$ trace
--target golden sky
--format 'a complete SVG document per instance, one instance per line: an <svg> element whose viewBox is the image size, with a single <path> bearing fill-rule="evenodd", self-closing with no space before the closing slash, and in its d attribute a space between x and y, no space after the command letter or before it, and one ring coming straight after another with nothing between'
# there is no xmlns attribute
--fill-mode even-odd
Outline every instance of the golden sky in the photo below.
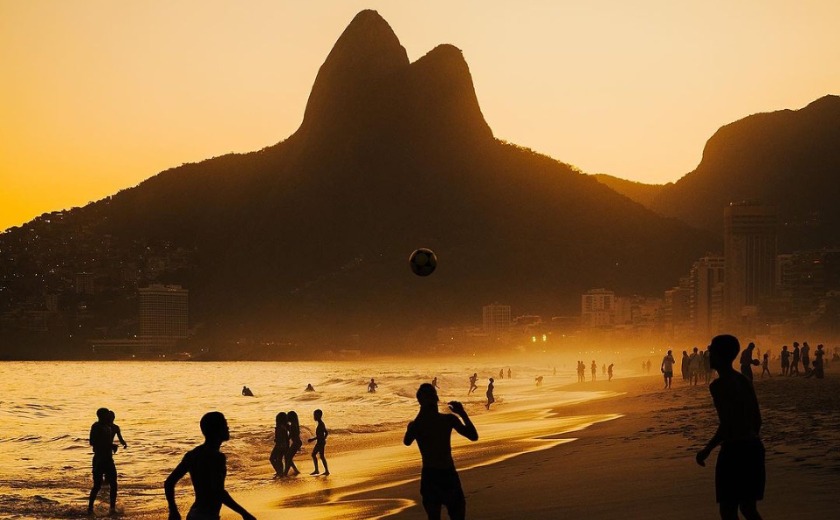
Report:
<svg viewBox="0 0 840 520"><path fill-rule="evenodd" d="M360 9L375 8L392 26L413 62L441 42L461 48L470 67L483 113L497 137L531 148L594 173L607 173L641 182L672 182L697 166L706 140L718 127L755 112L800 108L824 94L840 94L840 1L834 0L543 0L493 1L215 0L0 0L0 230L23 223L42 213L82 205L134 185L167 168L228 153L254 151L287 138L299 125L314 77L338 36Z"/></svg>

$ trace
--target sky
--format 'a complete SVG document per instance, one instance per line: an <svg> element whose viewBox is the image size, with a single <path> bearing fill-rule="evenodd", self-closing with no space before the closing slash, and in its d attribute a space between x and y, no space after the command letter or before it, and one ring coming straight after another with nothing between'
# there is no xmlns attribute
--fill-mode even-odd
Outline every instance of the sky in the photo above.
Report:
<svg viewBox="0 0 840 520"><path fill-rule="evenodd" d="M697 166L706 140L721 126L754 113L799 108L826 94L840 94L840 2L833 0L640 0L394 1L316 0L309 2L274 0L74 0L0 0L0 230L26 222L43 213L83 205L133 186L167 168L233 152L250 152L282 141L298 128L315 75L338 37L360 9L376 9L390 24L413 62L442 42L460 47L470 68L481 108L496 137L528 147L591 173L605 173L646 183L674 182Z"/></svg>

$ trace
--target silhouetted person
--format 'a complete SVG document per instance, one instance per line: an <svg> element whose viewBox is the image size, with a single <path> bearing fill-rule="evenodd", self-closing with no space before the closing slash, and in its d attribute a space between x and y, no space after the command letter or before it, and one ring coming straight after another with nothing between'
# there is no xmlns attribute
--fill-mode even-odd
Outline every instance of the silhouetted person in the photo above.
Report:
<svg viewBox="0 0 840 520"><path fill-rule="evenodd" d="M486 409L489 410L491 404L495 402L495 399L493 394L494 386L494 379L489 377L489 382L486 393L487 402L486 405Z"/></svg>
<svg viewBox="0 0 840 520"><path fill-rule="evenodd" d="M732 366L740 348L737 338L730 335L721 335L714 338L710 347L712 368L718 371L719 376L709 387L719 419L719 427L705 447L697 453L696 460L699 465L705 466L705 461L716 446L721 445L715 471L715 482L716 498L722 520L737 520L739 507L746 520L762 520L755 503L763 498L765 483L765 451L760 437L761 417L757 400L752 384L747 378L735 371Z"/></svg>
<svg viewBox="0 0 840 520"><path fill-rule="evenodd" d="M538 376L535 378L536 386L541 386L543 381L543 376Z"/></svg>
<svg viewBox="0 0 840 520"><path fill-rule="evenodd" d="M93 514L93 508L95 500L100 490L103 477L107 480L110 489L109 500L111 514L115 513L116 509L117 483L117 473L112 455L117 451L117 445L113 444L113 435L111 427L110 411L106 408L99 408L96 413L98 420L90 426L89 443L93 450L92 469L92 475L93 483L89 497L88 514Z"/></svg>
<svg viewBox="0 0 840 520"><path fill-rule="evenodd" d="M440 520L443 506L445 506L451 520L464 520L466 507L465 498L451 452L451 435L452 429L471 441L478 441L478 433L460 402L452 401L448 403L449 408L454 414L441 414L438 410L438 397L434 388L427 384L422 384L416 394L420 409L415 419L408 424L403 443L408 447L416 440L421 454L422 464L420 491L424 509L429 520Z"/></svg>
<svg viewBox="0 0 840 520"><path fill-rule="evenodd" d="M290 442L289 443L288 420L286 412L279 412L276 417L274 440L275 445L270 455L270 461L275 471L275 477L283 476L286 472L284 467L286 455L288 451Z"/></svg>
<svg viewBox="0 0 840 520"><path fill-rule="evenodd" d="M368 386L368 392L371 393L375 393L378 386L378 385L374 380L374 378L371 378L369 383Z"/></svg>
<svg viewBox="0 0 840 520"><path fill-rule="evenodd" d="M243 386L242 393L243 396L254 396L253 392L247 386Z"/></svg>
<svg viewBox="0 0 840 520"><path fill-rule="evenodd" d="M181 517L175 501L175 487L177 482L189 472L195 494L195 500L187 515L188 520L219 519L222 504L241 515L243 519L249 520L255 518L233 499L225 489L226 468L226 457L220 450L221 444L230 438L228 425L223 413L215 411L204 414L200 421L200 427L206 442L187 453L165 481L164 486L169 508L169 520L180 520Z"/></svg>
<svg viewBox="0 0 840 520"><path fill-rule="evenodd" d="M763 380L763 378L766 373L768 377L772 377L769 368L769 353L765 352L762 359L762 364L761 362L762 370L761 377Z"/></svg>
<svg viewBox="0 0 840 520"><path fill-rule="evenodd" d="M805 378L815 377L819 379L824 379L824 354L823 345L819 344L814 354L813 369L806 374Z"/></svg>
<svg viewBox="0 0 840 520"><path fill-rule="evenodd" d="M697 386L701 369L702 359L699 353L699 349L696 347L694 347L692 353L689 357L689 381L691 384Z"/></svg>
<svg viewBox="0 0 840 520"><path fill-rule="evenodd" d="M836 346L835 348L832 357L832 362L840 362L840 352L838 352L838 348Z"/></svg>
<svg viewBox="0 0 840 520"><path fill-rule="evenodd" d="M504 379L504 370L502 369L500 369L499 375L499 379Z"/></svg>
<svg viewBox="0 0 840 520"><path fill-rule="evenodd" d="M314 420L318 423L316 428L315 437L308 439L308 442L316 442L311 455L314 463L314 471L309 475L318 475L319 473L318 457L319 455L324 467L324 475L327 476L330 474L325 456L325 447L327 438L329 433L322 419L323 413L320 409L316 409L313 414Z"/></svg>
<svg viewBox="0 0 840 520"><path fill-rule="evenodd" d="M310 384L307 384L306 388L305 389L306 392L313 392L315 391L314 387Z"/></svg>
<svg viewBox="0 0 840 520"><path fill-rule="evenodd" d="M651 360L647 360L646 365L646 372L649 374L651 370L652 365Z"/></svg>
<svg viewBox="0 0 840 520"><path fill-rule="evenodd" d="M469 378L470 384L470 388L468 392L468 395L472 393L473 391L478 389L477 382L477 373L475 373Z"/></svg>
<svg viewBox="0 0 840 520"><path fill-rule="evenodd" d="M800 352L799 343L794 341L793 346L792 359L790 372L789 372L791 376L795 375L799 375Z"/></svg>
<svg viewBox="0 0 840 520"><path fill-rule="evenodd" d="M509 379L513 378L512 377L512 373L510 368L508 368L507 373L508 380Z"/></svg>
<svg viewBox="0 0 840 520"><path fill-rule="evenodd" d="M294 475L298 475L300 472L294 463L293 459L302 446L302 441L300 435L300 431L299 418L295 411L289 411L287 414L289 433L289 440L290 444L289 448L286 452L285 459L285 469L283 475L287 476L290 470L294 471Z"/></svg>
<svg viewBox="0 0 840 520"><path fill-rule="evenodd" d="M788 346L786 345L782 347L781 356L781 363L782 375L789 375L790 369L790 360L791 354L788 350Z"/></svg>
<svg viewBox="0 0 840 520"><path fill-rule="evenodd" d="M755 344L751 342L748 346L741 354L739 363L740 365L740 371L751 383L753 380L752 367L753 365L757 366L761 363L756 359L752 359L752 354L755 348Z"/></svg>
<svg viewBox="0 0 840 520"><path fill-rule="evenodd" d="M591 370L592 382L595 382L597 377L597 365L593 359L591 365Z"/></svg>
<svg viewBox="0 0 840 520"><path fill-rule="evenodd" d="M431 384L436 388L439 388L437 379L439 379L435 376L433 379Z"/></svg>
<svg viewBox="0 0 840 520"><path fill-rule="evenodd" d="M607 371L608 377L608 381L612 381L611 380L613 376L613 368L614 364L612 362L608 367Z"/></svg>
<svg viewBox="0 0 840 520"><path fill-rule="evenodd" d="M800 352L801 360L802 365L804 374L807 375L810 371L811 360L810 359L810 348L807 342L803 342L803 344Z"/></svg>
<svg viewBox="0 0 840 520"><path fill-rule="evenodd" d="M673 375L673 368L675 361L671 350L668 350L666 356L664 356L661 365L661 371L663 375L665 384L664 388L670 388L671 386Z"/></svg>
<svg viewBox="0 0 840 520"><path fill-rule="evenodd" d="M689 381L690 360L688 352L684 350L682 354L681 363L681 374L684 381Z"/></svg>
<svg viewBox="0 0 840 520"><path fill-rule="evenodd" d="M554 366L553 369L553 376L556 376L557 372L556 370L556 366ZM835 353L836 355L836 352Z"/></svg>

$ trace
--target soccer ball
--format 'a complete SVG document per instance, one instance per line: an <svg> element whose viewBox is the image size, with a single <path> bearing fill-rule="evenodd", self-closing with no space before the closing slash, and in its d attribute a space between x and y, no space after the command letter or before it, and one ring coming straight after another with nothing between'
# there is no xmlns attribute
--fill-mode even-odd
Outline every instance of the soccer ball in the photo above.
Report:
<svg viewBox="0 0 840 520"><path fill-rule="evenodd" d="M421 248L414 251L410 256L409 261L410 267L413 273L419 276L427 276L433 273L437 265L437 261L435 253L429 249Z"/></svg>

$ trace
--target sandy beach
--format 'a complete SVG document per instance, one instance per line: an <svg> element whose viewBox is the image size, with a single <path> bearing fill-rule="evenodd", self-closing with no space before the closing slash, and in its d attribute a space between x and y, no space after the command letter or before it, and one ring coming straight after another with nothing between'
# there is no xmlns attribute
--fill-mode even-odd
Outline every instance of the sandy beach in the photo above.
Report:
<svg viewBox="0 0 840 520"><path fill-rule="evenodd" d="M717 420L706 385L691 386L676 377L672 389L663 391L661 378L654 375L568 385L562 389L610 392L606 398L556 408L552 413L563 416L607 416L620 413L618 418L596 423L581 430L548 437L567 441L469 469L469 462L456 458L467 499L468 517L485 519L586 517L592 519L639 518L670 518L682 512L697 518L716 518L718 514L714 496L714 465L717 449L704 469L695 464L694 455L716 429ZM824 380L775 377L754 382L764 418L762 434L767 450L767 490L759 509L766 518L829 518L835 516L840 470L840 376L835 367ZM307 506L297 518L307 518L306 509L314 516L331 510L336 518L389 518L410 520L426 518L419 502L419 483L412 479L395 486L361 493L332 496L326 486L320 497L323 503L315 507L311 497L293 506ZM274 518L284 509L277 499L260 492L243 498L259 517Z"/></svg>

